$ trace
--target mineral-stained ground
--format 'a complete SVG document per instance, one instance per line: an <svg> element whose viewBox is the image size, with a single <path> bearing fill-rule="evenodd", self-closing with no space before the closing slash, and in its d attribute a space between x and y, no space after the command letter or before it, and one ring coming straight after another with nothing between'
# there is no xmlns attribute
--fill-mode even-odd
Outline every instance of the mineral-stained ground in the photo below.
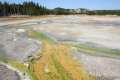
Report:
<svg viewBox="0 0 120 80"><path fill-rule="evenodd" d="M58 42L68 44L72 46L70 49L71 49L70 56L71 56L76 60L82 64L87 72L91 75L96 77L97 80L120 80L120 29L120 17L112 16L84 16L74 15L71 15L67 16L55 16L43 18L33 18L21 20L16 20L10 21L6 19L3 22L1 18L0 21L0 60L5 60L5 58L10 58L18 60L23 62L25 61L31 56L39 50L42 50L42 39L40 40L36 39L34 36L30 37L28 33L31 29L38 32L42 32L44 35L40 35L41 37L47 39L43 36L45 35L50 37L50 38L54 39ZM9 78L8 80L19 80L19 77L17 73L9 69L2 65L0 65L0 80L7 80L7 78ZM46 51L45 51L45 52L49 53ZM42 62L37 62L40 63Z"/></svg>

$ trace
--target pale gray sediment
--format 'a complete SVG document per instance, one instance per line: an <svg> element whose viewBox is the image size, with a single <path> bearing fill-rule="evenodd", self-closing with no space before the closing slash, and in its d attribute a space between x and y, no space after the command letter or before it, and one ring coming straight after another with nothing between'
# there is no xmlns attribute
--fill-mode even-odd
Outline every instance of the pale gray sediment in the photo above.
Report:
<svg viewBox="0 0 120 80"><path fill-rule="evenodd" d="M27 59L28 57L29 56L36 52L37 52L38 49L40 49L40 44L37 42L39 41L28 37L26 32L19 32L20 30L23 31L22 30L24 31L25 29L7 29L4 31L0 31L0 51L1 55L5 54L11 57L15 57L13 58L23 61Z"/></svg>
<svg viewBox="0 0 120 80"><path fill-rule="evenodd" d="M21 80L21 79L18 73L17 72L7 68L5 65L0 64L0 80Z"/></svg>
<svg viewBox="0 0 120 80"><path fill-rule="evenodd" d="M31 80L29 75L25 72L22 72L18 70L18 69L11 66L7 64L0 62L0 80Z"/></svg>
<svg viewBox="0 0 120 80"><path fill-rule="evenodd" d="M76 59L81 62L89 74L90 73L92 75L96 76L96 79L99 80L120 80L120 59L113 58L100 56L87 54L82 52L79 52L74 50L72 54L73 57L74 55L74 59Z"/></svg>

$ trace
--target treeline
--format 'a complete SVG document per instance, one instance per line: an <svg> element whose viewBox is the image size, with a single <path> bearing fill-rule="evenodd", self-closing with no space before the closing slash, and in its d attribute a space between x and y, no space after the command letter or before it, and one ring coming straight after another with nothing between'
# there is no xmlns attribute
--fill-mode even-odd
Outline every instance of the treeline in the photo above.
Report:
<svg viewBox="0 0 120 80"><path fill-rule="evenodd" d="M53 14L58 15L68 15L73 13L69 11L71 10L70 9L66 9L58 7L59 8L54 8L52 11Z"/></svg>
<svg viewBox="0 0 120 80"><path fill-rule="evenodd" d="M116 15L120 16L120 10L94 10L92 11L88 11L87 14L90 15Z"/></svg>
<svg viewBox="0 0 120 80"><path fill-rule="evenodd" d="M39 3L29 2L25 2L21 4L16 4L14 3L12 4L5 2L4 3L0 2L0 16L4 16L15 15L42 15L49 14L51 11L45 7L38 4Z"/></svg>
<svg viewBox="0 0 120 80"><path fill-rule="evenodd" d="M1 1L0 3L0 16L4 16L15 15L32 15L30 16L35 15L47 15L51 14L56 15L64 15L79 14L94 15L120 15L120 10L90 10L82 8L74 9L67 9L58 7L58 8L53 9L49 9L44 6L39 5L38 3L30 2L24 2L21 4L11 3L11 4L6 2L2 3Z"/></svg>

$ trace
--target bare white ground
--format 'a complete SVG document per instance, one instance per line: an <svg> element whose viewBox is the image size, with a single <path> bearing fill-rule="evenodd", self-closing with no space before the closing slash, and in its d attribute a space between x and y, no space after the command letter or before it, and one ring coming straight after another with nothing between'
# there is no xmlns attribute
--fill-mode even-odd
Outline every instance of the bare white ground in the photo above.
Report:
<svg viewBox="0 0 120 80"><path fill-rule="evenodd" d="M88 54L87 54L80 52L74 51L72 55L73 55L75 60L76 59L81 62L79 63L83 63L84 66L87 71L92 75L97 76L98 79L96 80L120 80L120 59L111 58L105 57L96 56Z"/></svg>

